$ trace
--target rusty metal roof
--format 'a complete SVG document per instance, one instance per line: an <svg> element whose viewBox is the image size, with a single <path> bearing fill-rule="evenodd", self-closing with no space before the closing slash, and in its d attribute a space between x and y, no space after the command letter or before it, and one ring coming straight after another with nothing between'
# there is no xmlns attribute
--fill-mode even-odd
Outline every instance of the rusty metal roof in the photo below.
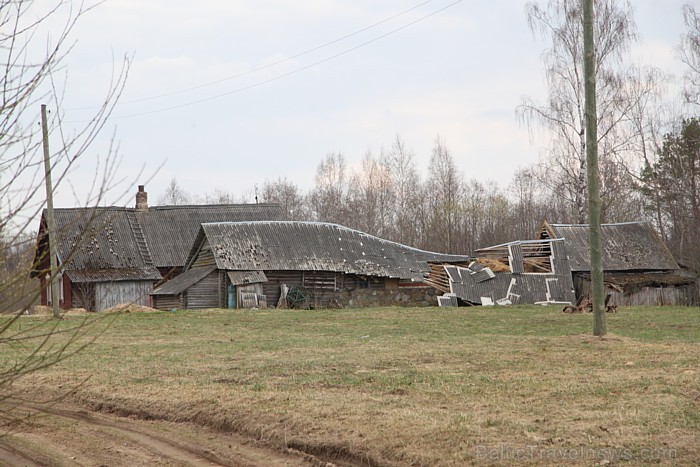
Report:
<svg viewBox="0 0 700 467"><path fill-rule="evenodd" d="M132 208L116 207L58 208L54 210L57 233L57 250L63 269L72 271L87 270L96 282L101 270L105 281L114 280L114 272L106 272L115 269L127 271L143 269L143 279L151 279L153 275L149 268L154 267L167 268L184 266L185 260L202 222L223 221L273 220L283 217L280 205L264 204L235 204L225 205L158 206L140 212ZM48 246L43 235L46 229L46 211L41 218L39 241L34 263L47 254ZM139 234L145 241L145 245L139 245Z"/></svg>
<svg viewBox="0 0 700 467"><path fill-rule="evenodd" d="M466 261L466 256L450 255L424 251L386 240L336 224L309 222L278 221L268 222L203 223L187 262L188 264L195 258L199 245L206 241L211 247L219 269L240 271L269 270L333 271L363 275L406 279L421 281L429 270L428 261Z"/></svg>
<svg viewBox="0 0 700 467"><path fill-rule="evenodd" d="M607 224L601 224L601 232L603 251L603 268L607 271L613 271L678 270L679 266L651 223L647 222L628 222L630 223ZM539 237L565 238L571 271L590 271L589 224L549 224L545 223Z"/></svg>

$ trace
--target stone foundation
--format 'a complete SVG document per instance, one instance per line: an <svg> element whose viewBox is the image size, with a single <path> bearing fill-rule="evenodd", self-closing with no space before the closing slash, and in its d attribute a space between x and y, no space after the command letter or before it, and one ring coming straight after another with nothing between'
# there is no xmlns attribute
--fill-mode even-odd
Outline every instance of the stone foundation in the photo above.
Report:
<svg viewBox="0 0 700 467"><path fill-rule="evenodd" d="M437 297L442 293L431 287L399 287L397 288L390 288L374 289L370 288L339 292L337 296L337 303L342 307L353 308L383 306L396 306L419 307L438 306Z"/></svg>

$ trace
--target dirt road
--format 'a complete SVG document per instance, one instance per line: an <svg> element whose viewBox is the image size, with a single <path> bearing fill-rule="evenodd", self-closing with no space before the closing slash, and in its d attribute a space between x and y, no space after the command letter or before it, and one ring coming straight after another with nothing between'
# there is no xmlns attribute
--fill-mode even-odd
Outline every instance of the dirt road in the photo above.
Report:
<svg viewBox="0 0 700 467"><path fill-rule="evenodd" d="M46 407L27 405L19 412L29 417L13 424L9 432L0 438L0 465L17 466L113 466L124 465L133 466L146 465L229 466L273 466L328 465L307 455L279 452L255 446L252 442L232 434L215 432L206 428L191 424L140 420L88 411L65 402Z"/></svg>

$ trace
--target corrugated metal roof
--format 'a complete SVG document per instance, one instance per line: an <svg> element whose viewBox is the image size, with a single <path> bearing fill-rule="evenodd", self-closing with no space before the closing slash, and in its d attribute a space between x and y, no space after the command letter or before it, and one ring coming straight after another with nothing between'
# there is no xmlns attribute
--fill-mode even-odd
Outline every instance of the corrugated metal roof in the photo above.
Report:
<svg viewBox="0 0 700 467"><path fill-rule="evenodd" d="M176 295L181 293L189 287L195 284L201 280L217 268L213 266L209 267L188 270L162 285L154 290L150 295Z"/></svg>
<svg viewBox="0 0 700 467"><path fill-rule="evenodd" d="M324 223L279 221L271 222L203 223L200 232L188 259L188 263L193 259L200 244L206 240L212 248L219 269L239 271L268 270L333 271L372 276L410 279L421 281L429 269L427 261L467 261L467 256L449 255L423 251L366 234L340 225Z"/></svg>
<svg viewBox="0 0 700 467"><path fill-rule="evenodd" d="M616 224L601 224L601 232L603 251L603 269L609 271L675 270L680 268L672 255L650 222L632 222ZM589 225L585 224L549 224L551 231L556 238L565 238L571 271L590 271Z"/></svg>
<svg viewBox="0 0 700 467"><path fill-rule="evenodd" d="M151 266L167 268L184 266L185 260L202 222L225 221L272 220L282 219L282 210L279 205L263 204L237 204L233 205L204 205L152 207L144 211L121 207L55 208L58 253L64 269L74 271L78 270L105 271L112 269L132 270ZM140 228L147 245L140 250L133 230ZM48 249L45 241L37 248L36 261ZM43 233L46 214L44 210L41 227Z"/></svg>
<svg viewBox="0 0 700 467"><path fill-rule="evenodd" d="M111 269L134 270L148 267L135 242L132 230L127 215L127 211L122 208L90 208L88 209L56 209L54 213L57 231L57 250L64 269L73 271L80 270L96 271Z"/></svg>
<svg viewBox="0 0 700 467"><path fill-rule="evenodd" d="M99 269L95 270L89 269L67 270L64 273L70 278L72 283L105 282L134 281L154 281L159 280L163 277L155 267L146 267L144 268L119 268Z"/></svg>
<svg viewBox="0 0 700 467"><path fill-rule="evenodd" d="M280 205L269 204L235 204L227 205L159 206L150 208L146 211L137 211L136 215L144 233L154 264L158 267L168 267L183 266L192 245L202 223L213 222L267 221L283 219L283 211Z"/></svg>

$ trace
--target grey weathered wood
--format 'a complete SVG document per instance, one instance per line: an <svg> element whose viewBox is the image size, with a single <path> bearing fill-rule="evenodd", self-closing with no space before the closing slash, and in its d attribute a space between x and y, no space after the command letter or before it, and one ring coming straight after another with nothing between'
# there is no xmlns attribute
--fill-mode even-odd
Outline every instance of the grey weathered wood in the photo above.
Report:
<svg viewBox="0 0 700 467"><path fill-rule="evenodd" d="M142 281L121 281L119 282L113 282L99 283L95 284L95 311L101 311L116 305L133 303L138 305L147 306L150 304L149 294L152 289L152 282Z"/></svg>
<svg viewBox="0 0 700 467"><path fill-rule="evenodd" d="M187 308L193 309L210 308L219 308L219 271L214 270L204 278L190 287L187 291Z"/></svg>

